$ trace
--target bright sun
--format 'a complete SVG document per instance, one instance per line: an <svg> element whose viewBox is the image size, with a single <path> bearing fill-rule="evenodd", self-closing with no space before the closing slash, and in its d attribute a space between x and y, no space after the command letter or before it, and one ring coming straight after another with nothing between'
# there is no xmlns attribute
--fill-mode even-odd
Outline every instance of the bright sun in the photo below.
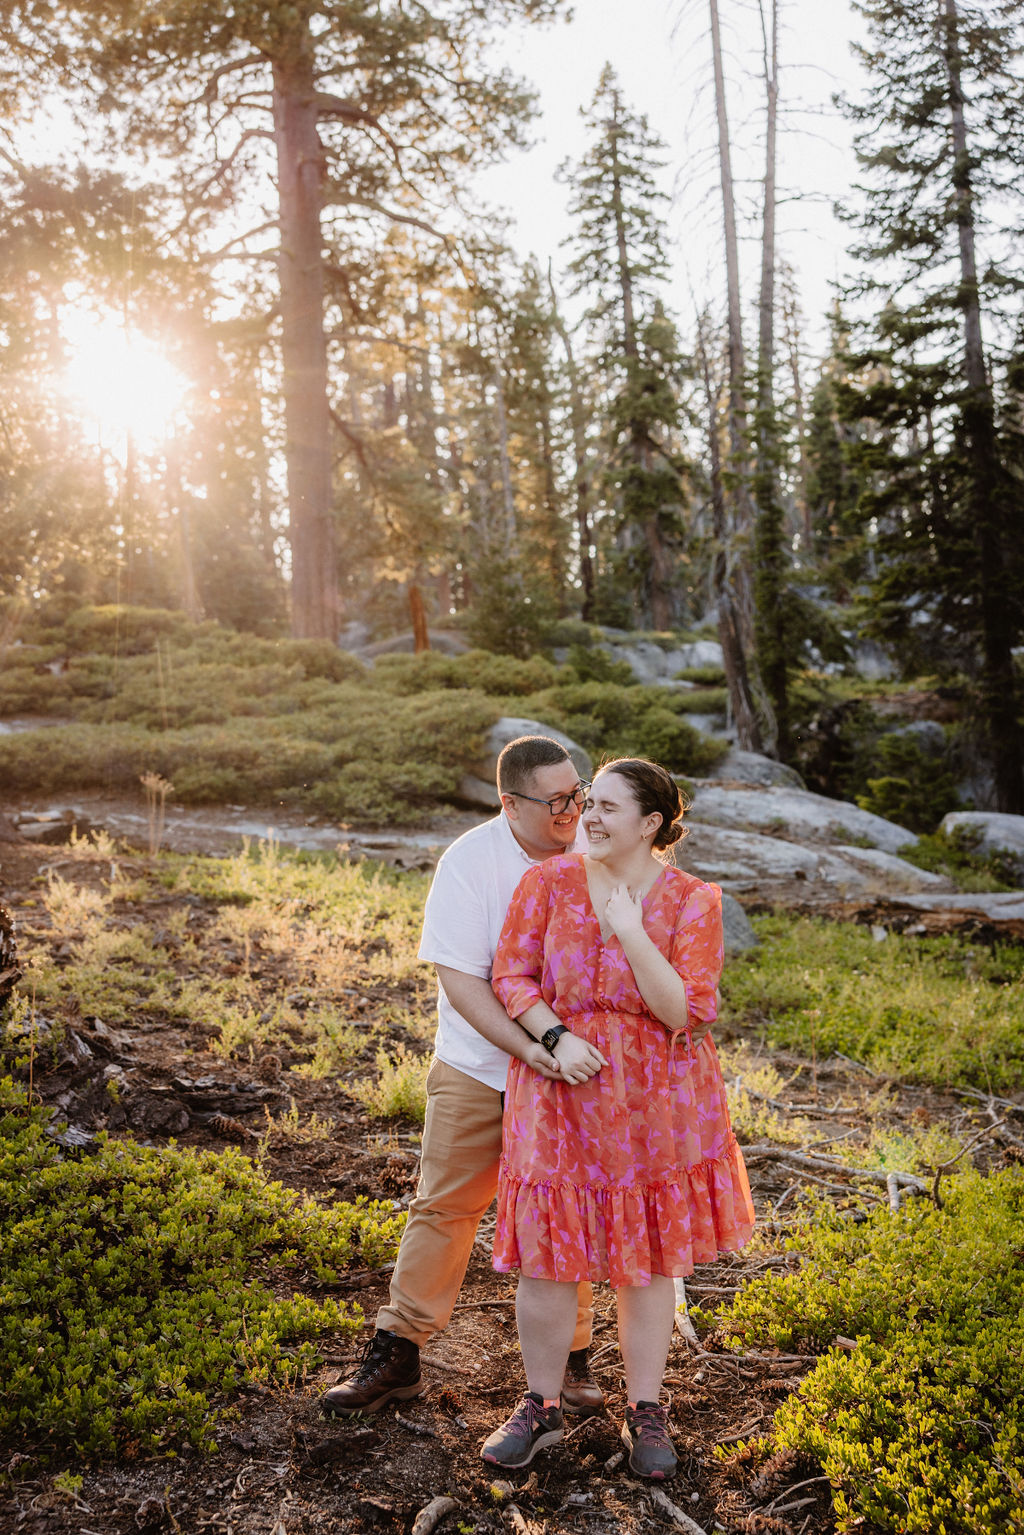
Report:
<svg viewBox="0 0 1024 1535"><path fill-rule="evenodd" d="M159 349L145 338L130 332L114 318L102 318L81 310L66 310L62 320L62 331L71 357L64 375L66 387L78 404L84 416L94 421L101 441L109 450L121 453L128 437L137 449L151 447L167 433L181 404L188 382Z"/></svg>

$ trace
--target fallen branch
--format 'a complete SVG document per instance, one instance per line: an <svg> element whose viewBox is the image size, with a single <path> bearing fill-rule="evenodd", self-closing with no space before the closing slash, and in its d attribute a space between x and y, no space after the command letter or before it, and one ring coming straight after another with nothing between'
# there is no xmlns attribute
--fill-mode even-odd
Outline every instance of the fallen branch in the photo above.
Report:
<svg viewBox="0 0 1024 1535"><path fill-rule="evenodd" d="M707 1535L706 1531L672 1501L659 1488L653 1487L649 1490L653 1505L668 1515L677 1526L689 1535Z"/></svg>
<svg viewBox="0 0 1024 1535"><path fill-rule="evenodd" d="M526 1519L516 1504L509 1504L504 1511L505 1515L518 1535L535 1535L535 1527Z"/></svg>
<svg viewBox="0 0 1024 1535"><path fill-rule="evenodd" d="M973 1098L989 1105L994 1105L1012 1112L1024 1115L1024 1104L1017 1101L999 1097L992 1094L983 1093L976 1089L968 1087L957 1087L953 1090L959 1095Z"/></svg>
<svg viewBox="0 0 1024 1535"><path fill-rule="evenodd" d="M718 1438L715 1444L722 1446L739 1442L746 1439L749 1434L759 1427L764 1420L763 1412L738 1432L731 1435Z"/></svg>
<svg viewBox="0 0 1024 1535"><path fill-rule="evenodd" d="M433 1499L418 1512L413 1522L411 1535L430 1535L440 1521L448 1514L461 1506L452 1497L438 1496Z"/></svg>
<svg viewBox="0 0 1024 1535"><path fill-rule="evenodd" d="M956 1165L976 1143L1004 1125L1005 1120L995 1120L995 1122L985 1127L974 1135L961 1149L957 1155L936 1167L931 1192L932 1199L939 1209L943 1208L939 1190L942 1174Z"/></svg>
<svg viewBox="0 0 1024 1535"><path fill-rule="evenodd" d="M696 1353L703 1352L701 1343L689 1315L684 1279L677 1276L674 1280L675 1301L674 1326L688 1347Z"/></svg>
<svg viewBox="0 0 1024 1535"><path fill-rule="evenodd" d="M796 1492L810 1486L829 1482L829 1476L819 1475L788 1486L760 1511L766 1512L774 1507L782 1498L787 1497Z"/></svg>
<svg viewBox="0 0 1024 1535"><path fill-rule="evenodd" d="M747 1096L758 1100L782 1112L813 1117L832 1117L854 1112L842 1106L827 1107L811 1104L788 1103L751 1087L745 1083L742 1075L737 1075L733 1080L733 1086L739 1091L745 1092Z"/></svg>
<svg viewBox="0 0 1024 1535"><path fill-rule="evenodd" d="M396 1412L394 1416L394 1421L414 1434L424 1437L439 1438L438 1431L426 1425L422 1425L404 1417Z"/></svg>
<svg viewBox="0 0 1024 1535"><path fill-rule="evenodd" d="M431 1355L421 1354L421 1363L442 1371L468 1377L474 1374L473 1370L439 1359Z"/></svg>
<svg viewBox="0 0 1024 1535"><path fill-rule="evenodd" d="M752 1146L744 1146L740 1148L746 1161L770 1158L816 1172L841 1173L850 1178L863 1179L887 1186L890 1178L896 1179L899 1188L912 1188L921 1193L928 1192L926 1182L919 1177L905 1172L851 1166L834 1157L816 1156L768 1144L759 1144Z"/></svg>

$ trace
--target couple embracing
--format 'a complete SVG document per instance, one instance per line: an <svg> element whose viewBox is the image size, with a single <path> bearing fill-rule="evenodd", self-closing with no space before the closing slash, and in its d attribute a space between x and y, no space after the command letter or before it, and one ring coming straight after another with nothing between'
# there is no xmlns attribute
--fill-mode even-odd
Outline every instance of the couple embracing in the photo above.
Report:
<svg viewBox="0 0 1024 1535"><path fill-rule="evenodd" d="M674 1278L745 1244L754 1224L745 1166L730 1127L721 1072L711 1038L723 952L720 892L666 861L682 832L682 801L672 775L643 757L604 763L592 785L582 781L562 745L544 736L525 736L507 745L497 760L501 815L461 836L441 858L427 902L419 957L434 963L439 981L437 1038L428 1080L420 1178L388 1296L357 1373L324 1396L324 1411L348 1417L423 1393L418 1350L447 1325L465 1274L478 1223L498 1191L494 1268L520 1272L515 1310L528 1391L515 1411L482 1445L486 1463L518 1468L563 1437L563 1414L600 1411L604 1395L591 1376L592 1281L607 1280L616 1292L627 1401L621 1433L635 1475L664 1480L677 1469L660 1390L674 1321Z"/></svg>

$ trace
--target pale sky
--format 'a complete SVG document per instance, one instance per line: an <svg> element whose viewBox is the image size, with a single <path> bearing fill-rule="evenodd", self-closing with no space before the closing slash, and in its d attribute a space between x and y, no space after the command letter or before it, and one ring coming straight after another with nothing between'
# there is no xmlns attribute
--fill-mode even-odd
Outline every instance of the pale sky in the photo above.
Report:
<svg viewBox="0 0 1024 1535"><path fill-rule="evenodd" d="M559 263L567 259L557 246L571 226L565 209L567 189L555 179L556 168L566 156L577 158L587 143L579 108L591 101L604 63L612 62L631 110L647 114L651 128L669 145L665 189L675 197L669 222L674 281L669 301L687 331L697 302L721 303L725 293L707 0L578 0L572 23L518 31L508 44L508 62L537 88L542 112L533 149L486 175L484 195L512 211L520 250ZM781 0L779 182L779 251L794 266L811 342L824 336L823 320L831 301L830 282L844 273L846 230L831 213L832 199L849 187L855 174L848 124L831 104L832 93L857 86L856 66L848 46L860 23L846 0ZM744 298L749 306L757 300L764 89L760 77L761 32L756 0L720 0L734 169L743 221Z"/></svg>

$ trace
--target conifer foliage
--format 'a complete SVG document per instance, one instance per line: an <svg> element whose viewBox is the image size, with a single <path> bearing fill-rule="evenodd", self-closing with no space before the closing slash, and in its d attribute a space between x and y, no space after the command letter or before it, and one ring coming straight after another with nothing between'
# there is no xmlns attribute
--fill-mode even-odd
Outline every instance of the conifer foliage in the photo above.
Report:
<svg viewBox="0 0 1024 1535"><path fill-rule="evenodd" d="M860 130L857 144L867 195L859 254L866 267L858 295L872 298L877 318L851 361L857 374L840 386L847 418L871 427L851 457L868 479L859 505L877 542L876 627L880 633L944 671L964 670L974 681L974 719L991 766L998 808L1018 813L1024 810L1018 687L1012 655L1023 628L1024 491L1008 426L1020 408L1011 398L1006 364L1020 310L1012 231L1020 225L1024 168L1024 21L1018 5L967 0L869 0L860 6L871 38L862 55L871 80L866 97L848 108Z"/></svg>

